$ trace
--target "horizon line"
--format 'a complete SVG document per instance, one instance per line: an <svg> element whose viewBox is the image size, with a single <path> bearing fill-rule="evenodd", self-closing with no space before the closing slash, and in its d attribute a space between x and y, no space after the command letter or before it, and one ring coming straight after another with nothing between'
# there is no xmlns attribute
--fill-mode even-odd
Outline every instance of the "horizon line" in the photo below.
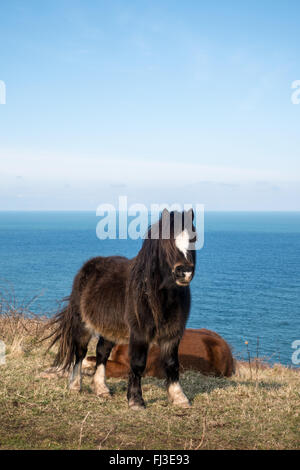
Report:
<svg viewBox="0 0 300 470"><path fill-rule="evenodd" d="M300 208L299 210L287 209L282 210L268 209L224 209L219 209L221 210L213 209L204 210L204 212L209 213L251 213L300 213ZM0 209L0 213L17 212L22 212L26 213L33 212L47 212L51 213L56 212L64 213L68 212L81 213L96 213L97 209L93 210L89 209ZM127 212L129 211L124 211L116 210L116 212Z"/></svg>

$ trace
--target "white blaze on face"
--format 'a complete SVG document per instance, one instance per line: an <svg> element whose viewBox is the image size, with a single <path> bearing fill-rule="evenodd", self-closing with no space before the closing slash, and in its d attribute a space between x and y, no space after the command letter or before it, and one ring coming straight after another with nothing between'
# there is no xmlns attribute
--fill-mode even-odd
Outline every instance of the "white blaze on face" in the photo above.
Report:
<svg viewBox="0 0 300 470"><path fill-rule="evenodd" d="M189 235L187 230L185 228L179 235L178 234L175 240L176 247L183 253L186 258L189 245Z"/></svg>

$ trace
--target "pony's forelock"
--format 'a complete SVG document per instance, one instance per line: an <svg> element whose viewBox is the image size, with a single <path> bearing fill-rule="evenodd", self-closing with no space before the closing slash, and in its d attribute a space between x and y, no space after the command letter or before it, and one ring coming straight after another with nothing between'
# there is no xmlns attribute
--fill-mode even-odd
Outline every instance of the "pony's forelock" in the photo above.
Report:
<svg viewBox="0 0 300 470"><path fill-rule="evenodd" d="M185 258L187 258L187 254L189 246L189 234L186 228L183 231L176 236L175 240L175 244L178 249L184 254Z"/></svg>

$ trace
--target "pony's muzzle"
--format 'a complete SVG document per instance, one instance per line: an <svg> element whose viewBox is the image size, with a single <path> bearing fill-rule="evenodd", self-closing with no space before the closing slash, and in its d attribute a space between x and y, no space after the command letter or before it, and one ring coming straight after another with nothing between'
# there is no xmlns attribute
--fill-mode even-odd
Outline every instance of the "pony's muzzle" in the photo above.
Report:
<svg viewBox="0 0 300 470"><path fill-rule="evenodd" d="M186 265L180 264L175 267L173 272L174 274L175 280L177 285L184 286L188 285L191 281L193 277L194 272L193 267L189 266L191 265Z"/></svg>

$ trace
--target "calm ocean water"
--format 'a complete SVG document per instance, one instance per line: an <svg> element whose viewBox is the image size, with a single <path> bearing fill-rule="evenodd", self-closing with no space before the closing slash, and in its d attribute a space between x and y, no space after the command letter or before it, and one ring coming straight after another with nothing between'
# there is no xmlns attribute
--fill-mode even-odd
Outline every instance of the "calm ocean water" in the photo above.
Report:
<svg viewBox="0 0 300 470"><path fill-rule="evenodd" d="M248 358L244 341L248 341L251 356L255 356L259 337L259 356L267 359L271 362L280 362L291 366L292 342L300 338L300 213L205 213L205 245L198 253L196 274L192 284L192 307L188 327L212 329L219 333L232 345L235 355L240 358ZM135 256L141 245L141 241L123 240L100 241L96 236L96 225L99 220L93 212L0 212L0 279L1 291L12 290L18 302L23 304L38 295L30 308L37 313L46 313L50 315L57 309L59 299L69 294L74 276L84 261L93 256L119 254L130 257Z"/></svg>

